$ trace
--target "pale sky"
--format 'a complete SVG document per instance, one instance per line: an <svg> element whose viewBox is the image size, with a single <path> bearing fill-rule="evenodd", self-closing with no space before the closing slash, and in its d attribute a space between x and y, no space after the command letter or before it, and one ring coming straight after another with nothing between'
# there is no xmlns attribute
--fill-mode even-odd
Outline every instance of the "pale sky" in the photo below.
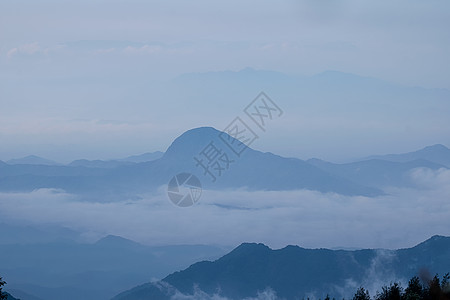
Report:
<svg viewBox="0 0 450 300"><path fill-rule="evenodd" d="M237 92L229 91L230 98L235 95L239 102L224 110L222 102L212 105L214 98L200 89L186 97L173 97L169 82L182 74L217 71L238 71L249 67L259 70L270 70L292 75L310 76L329 70L334 70L377 78L400 86L450 89L450 33L450 2L409 0L391 1L322 0L294 1L99 1L5 1L0 2L0 158L4 160L34 154L63 162L79 158L105 159L165 149L176 136L193 127L206 126L223 129L260 90L250 89ZM302 109L298 106L270 131L256 147L262 150L304 158L315 156L336 160L381 153L415 150L429 144L440 143L450 146L448 124L439 113L427 112L418 123L403 116L400 121L393 116L386 121L382 113L372 127L365 122L364 114L339 127L327 117L318 125L321 115L308 110L309 121L298 114ZM282 93L273 92L275 97L288 113L292 99L284 99ZM436 112L448 110L448 103L432 107ZM349 117L337 114L340 124ZM356 140L366 144L355 147L351 142ZM359 131L349 132L348 128L364 128ZM293 145L290 140L302 140ZM307 127L308 133L301 133Z"/></svg>

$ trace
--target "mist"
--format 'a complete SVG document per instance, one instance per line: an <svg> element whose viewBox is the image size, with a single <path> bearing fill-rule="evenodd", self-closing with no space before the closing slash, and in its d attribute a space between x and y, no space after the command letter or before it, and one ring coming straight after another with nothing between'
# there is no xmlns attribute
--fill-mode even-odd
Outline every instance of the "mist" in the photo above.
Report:
<svg viewBox="0 0 450 300"><path fill-rule="evenodd" d="M425 169L416 169L411 175L417 183L421 184L422 189L390 188L387 196L371 197L352 197L306 190L288 191L256 191L236 190L230 191L204 190L200 202L191 208L178 208L168 200L165 187L161 187L156 195L144 195L142 200L127 200L109 203L97 203L77 201L77 195L71 195L59 190L42 189L27 193L0 193L0 216L3 221L29 225L48 224L66 227L80 232L85 239L92 242L108 234L121 236L149 245L212 244L233 247L243 242L261 242L275 248L281 248L289 244L310 248L381 248L394 249L410 247L435 234L449 235L450 221L448 217L450 210L450 172L447 168L436 171Z"/></svg>

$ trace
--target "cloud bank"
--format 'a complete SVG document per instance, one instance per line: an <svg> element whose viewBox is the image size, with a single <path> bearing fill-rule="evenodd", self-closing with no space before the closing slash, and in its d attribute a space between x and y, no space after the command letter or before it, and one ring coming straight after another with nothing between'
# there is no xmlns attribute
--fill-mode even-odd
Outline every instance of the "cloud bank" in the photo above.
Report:
<svg viewBox="0 0 450 300"><path fill-rule="evenodd" d="M8 223L35 224L54 224L80 231L87 240L94 240L108 234L118 235L147 244L157 245L176 244L218 244L232 247L244 242L261 242L275 248L291 244L314 248L318 247L399 248L412 246L436 234L450 235L450 170L439 170L417 169L411 176L425 188L419 190L391 188L388 195L373 198L363 197L352 197L305 190L276 192L239 190L235 191L204 191L199 203L189 208L178 208L168 200L164 186L154 195L144 195L142 200L127 200L111 203L96 203L79 201L76 196L58 190L42 189L27 193L0 193L0 221Z"/></svg>

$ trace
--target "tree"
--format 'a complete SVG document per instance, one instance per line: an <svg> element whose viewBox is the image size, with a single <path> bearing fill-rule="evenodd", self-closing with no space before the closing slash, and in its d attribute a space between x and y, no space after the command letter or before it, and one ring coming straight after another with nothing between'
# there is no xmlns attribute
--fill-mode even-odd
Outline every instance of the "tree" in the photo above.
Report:
<svg viewBox="0 0 450 300"><path fill-rule="evenodd" d="M450 300L450 273L448 273L444 275L441 283L441 289L444 295L445 299Z"/></svg>
<svg viewBox="0 0 450 300"><path fill-rule="evenodd" d="M0 279L0 300L5 300L7 299L7 295L2 292L2 287L6 284L5 280L4 282L1 276Z"/></svg>
<svg viewBox="0 0 450 300"><path fill-rule="evenodd" d="M355 294L353 298L353 300L370 300L370 296L368 290L367 290L362 287L360 287Z"/></svg>
<svg viewBox="0 0 450 300"><path fill-rule="evenodd" d="M425 299L430 300L439 300L441 295L441 289L440 280L437 274L428 282L428 287L425 292Z"/></svg>
<svg viewBox="0 0 450 300"><path fill-rule="evenodd" d="M377 292L377 294L375 298L377 300L402 300L403 296L403 290L401 286L397 283L396 282L387 287L388 286L383 286L381 292Z"/></svg>
<svg viewBox="0 0 450 300"><path fill-rule="evenodd" d="M405 290L404 299L407 300L418 300L422 299L423 293L423 288L421 283L419 277L415 276L409 280L408 286Z"/></svg>

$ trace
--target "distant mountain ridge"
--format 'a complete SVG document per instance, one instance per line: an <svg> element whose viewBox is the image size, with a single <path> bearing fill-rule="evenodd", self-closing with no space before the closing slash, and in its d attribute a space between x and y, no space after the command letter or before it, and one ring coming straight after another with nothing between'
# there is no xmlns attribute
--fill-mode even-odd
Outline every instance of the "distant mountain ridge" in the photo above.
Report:
<svg viewBox="0 0 450 300"><path fill-rule="evenodd" d="M434 163L443 165L450 168L450 149L445 146L441 144L435 144L416 151L400 154L374 155L367 158L368 159L378 159L390 161L395 162L406 162L415 160L420 159L425 159L429 161Z"/></svg>
<svg viewBox="0 0 450 300"><path fill-rule="evenodd" d="M112 201L125 197L136 198L142 193L153 192L160 186L165 185L175 175L182 172L192 173L200 179L204 188L210 189L243 188L250 190L290 190L303 189L314 190L325 193L335 193L346 195L378 196L384 194L383 189L388 185L407 187L416 187L409 174L416 168L428 168L434 170L447 166L428 160L432 158L429 153L442 153L438 160L443 163L450 159L447 148L434 146L429 150L417 151L412 161L396 162L380 159L373 159L347 164L335 164L314 159L306 161L294 158L286 158L270 153L265 153L247 148L239 158L232 153L224 141L218 137L222 134L226 140L233 141L232 137L211 127L201 127L188 130L174 140L165 153L159 152L115 161L97 161L79 160L65 166L53 165L17 164L19 165L0 164L0 191L30 191L41 188L55 188L98 201ZM221 151L227 151L231 162L214 180L194 159L212 142ZM139 162L132 162L151 158L162 156L151 161Z"/></svg>
<svg viewBox="0 0 450 300"><path fill-rule="evenodd" d="M248 147L240 157L234 156L225 143L219 137L221 132L211 127L201 127L187 131L173 141L161 160L154 163L172 167L176 172L189 171L202 179L202 184L209 188L234 188L245 187L251 190L278 190L309 189L324 192L334 192L342 194L361 195L378 195L383 193L379 190L360 185L323 171L302 160L293 158L285 158L268 152L264 153ZM193 157L199 157L202 150L211 142L223 151L228 153L229 158L234 161L216 182L212 183L212 178L204 174L204 169L197 166ZM231 144L240 142L225 133L225 138Z"/></svg>
<svg viewBox="0 0 450 300"><path fill-rule="evenodd" d="M128 164L133 163L139 163L146 162L158 159L162 157L164 153L160 151L156 151L154 152L149 152L142 154L129 156L124 158L107 160L93 160L81 159L75 160L66 165L71 166L80 166L98 168L114 168L119 166ZM4 164L15 165L19 164L28 165L37 165L58 166L62 166L63 164L47 159L34 155L30 155L22 158L11 159L6 162L0 161L0 165Z"/></svg>
<svg viewBox="0 0 450 300"><path fill-rule="evenodd" d="M50 160L34 155L30 155L22 158L13 159L6 161L6 163L12 165L19 164L38 165L52 165L52 166L56 165L60 165L60 164L54 161Z"/></svg>
<svg viewBox="0 0 450 300"><path fill-rule="evenodd" d="M79 160L75 160L68 164L68 166L78 167L99 168L106 168L108 169L115 168L126 165L133 164L132 162L123 161L109 160L111 161L95 160L91 160L81 159Z"/></svg>
<svg viewBox="0 0 450 300"><path fill-rule="evenodd" d="M173 273L157 283L147 283L117 295L114 300L158 299L160 300L169 299L176 293L182 293L187 297L199 290L211 296L215 294L232 299L242 299L248 297L256 297L257 293L270 288L282 299L301 299L307 296L323 298L328 294L332 297L350 297L358 286L372 284L377 280L406 280L419 273L422 268L426 268L432 274L436 273L443 274L450 271L450 237L435 236L411 248L395 250L378 250L368 249L351 251L320 249L307 249L296 246L289 246L277 250L273 250L262 244L246 243L242 244L229 253L214 262L208 261L199 262L182 271Z"/></svg>
<svg viewBox="0 0 450 300"><path fill-rule="evenodd" d="M70 166L77 166L97 168L114 168L126 165L137 163L147 162L152 161L158 159L162 157L164 153L160 151L154 152L149 152L142 154L129 156L125 158L116 159L108 160L89 160L83 159L75 160L68 164Z"/></svg>
<svg viewBox="0 0 450 300"><path fill-rule="evenodd" d="M128 157L120 159L116 159L117 161L121 161L139 163L143 162L152 161L161 158L164 154L164 152L160 151L156 151L154 152L148 152L143 154L137 155L128 156Z"/></svg>
<svg viewBox="0 0 450 300"><path fill-rule="evenodd" d="M372 186L382 189L390 186L401 187L415 187L416 184L410 175L412 171L418 168L427 168L432 170L436 170L447 167L441 164L437 164L421 158L409 161L400 162L378 159L370 159L352 163L338 164L328 162L317 159L310 159L307 162L323 170L335 175L352 181L362 185Z"/></svg>
<svg viewBox="0 0 450 300"><path fill-rule="evenodd" d="M216 182L204 174L204 170L196 164L194 158L211 142L225 149L227 147L219 137L222 132L210 127L201 127L187 131L175 139L161 158L152 161L140 163L131 163L109 168L84 164L72 166L0 166L0 173L3 178L0 182L0 190L7 191L33 190L39 188L57 188L65 190L71 193L95 196L100 195L106 199L118 198L123 196L132 197L139 193L153 191L158 187L165 184L175 175L182 172L190 172L200 178L204 187L213 189L230 188L246 188L252 190L283 190L306 189L350 195L361 195L370 196L379 195L384 192L376 188L364 186L324 171L299 159L285 158L269 153L263 153L249 148L244 151L241 157L234 157L230 153L230 159L234 161ZM230 141L235 140L226 134L222 133Z"/></svg>

